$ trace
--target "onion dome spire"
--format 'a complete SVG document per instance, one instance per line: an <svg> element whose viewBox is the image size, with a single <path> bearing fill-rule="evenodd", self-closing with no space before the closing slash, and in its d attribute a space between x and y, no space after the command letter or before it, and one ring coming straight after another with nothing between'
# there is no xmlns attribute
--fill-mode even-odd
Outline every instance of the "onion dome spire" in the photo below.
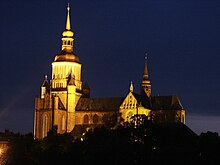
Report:
<svg viewBox="0 0 220 165"><path fill-rule="evenodd" d="M65 30L62 34L63 38L62 36L62 52L63 50L70 53L73 52L73 41L74 41L73 37L74 33L71 29L70 13L70 5L68 2L67 12L66 25Z"/></svg>
<svg viewBox="0 0 220 165"><path fill-rule="evenodd" d="M71 29L70 12L70 3L68 3L67 10L66 23L64 32L62 34L62 48L61 53L60 53L55 57L54 62L65 61L71 62L75 62L80 63L79 58L74 52L74 40L73 35L74 37L74 33Z"/></svg>

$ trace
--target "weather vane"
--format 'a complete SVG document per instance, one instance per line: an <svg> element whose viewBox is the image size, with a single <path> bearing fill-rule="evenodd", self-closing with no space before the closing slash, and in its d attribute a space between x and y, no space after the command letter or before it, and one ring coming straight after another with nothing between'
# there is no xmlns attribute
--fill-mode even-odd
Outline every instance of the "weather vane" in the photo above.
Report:
<svg viewBox="0 0 220 165"><path fill-rule="evenodd" d="M148 57L148 53L145 53L145 59L147 62Z"/></svg>
<svg viewBox="0 0 220 165"><path fill-rule="evenodd" d="M69 12L70 8L70 4L69 0L68 1L68 5L67 9Z"/></svg>

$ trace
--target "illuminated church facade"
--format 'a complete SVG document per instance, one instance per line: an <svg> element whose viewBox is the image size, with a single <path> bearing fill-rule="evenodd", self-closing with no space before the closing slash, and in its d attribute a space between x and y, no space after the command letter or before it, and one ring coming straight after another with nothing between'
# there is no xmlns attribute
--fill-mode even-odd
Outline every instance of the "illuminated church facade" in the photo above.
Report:
<svg viewBox="0 0 220 165"><path fill-rule="evenodd" d="M70 8L68 5L67 12L66 28L62 35L62 49L60 54L56 55L52 64L52 77L50 81L45 75L45 79L41 87L41 95L35 99L34 133L35 138L41 139L47 136L47 132L53 128L56 128L57 133L72 133L76 132L81 133L88 128L93 128L101 126L112 126L121 120L129 122L132 116L136 115L136 114L145 116L153 122L180 122L185 124L185 111L177 96L151 96L151 83L148 77L148 68L146 59L145 61L143 77L141 84L141 90L140 94L134 93L132 82L126 97L106 98L90 98L90 89L87 83L82 84L81 73L82 64L80 62L79 58L74 52L74 34L71 29L70 18Z"/></svg>

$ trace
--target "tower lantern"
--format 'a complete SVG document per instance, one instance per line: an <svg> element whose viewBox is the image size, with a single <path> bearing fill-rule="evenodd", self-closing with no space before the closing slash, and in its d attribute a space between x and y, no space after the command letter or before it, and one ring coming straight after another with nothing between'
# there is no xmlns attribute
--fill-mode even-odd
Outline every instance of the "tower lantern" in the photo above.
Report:
<svg viewBox="0 0 220 165"><path fill-rule="evenodd" d="M67 12L66 25L65 30L62 34L63 38L62 36L62 51L65 51L70 53L73 52L73 41L74 41L73 37L74 33L71 29L70 13L70 6L68 2Z"/></svg>

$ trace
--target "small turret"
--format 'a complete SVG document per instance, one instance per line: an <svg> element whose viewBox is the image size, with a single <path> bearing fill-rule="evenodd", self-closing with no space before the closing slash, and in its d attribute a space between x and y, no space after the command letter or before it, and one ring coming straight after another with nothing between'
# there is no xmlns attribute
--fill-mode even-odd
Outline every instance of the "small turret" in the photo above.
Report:
<svg viewBox="0 0 220 165"><path fill-rule="evenodd" d="M50 91L50 85L47 78L47 75L45 75L45 78L43 83L41 87L41 99L44 99L45 98L45 94L49 93Z"/></svg>
<svg viewBox="0 0 220 165"><path fill-rule="evenodd" d="M82 98L90 98L90 88L87 81L85 81L85 82L82 89L82 94L83 92Z"/></svg>
<svg viewBox="0 0 220 165"><path fill-rule="evenodd" d="M131 82L129 90L130 88L130 92L133 92L134 89L132 81Z"/></svg>

